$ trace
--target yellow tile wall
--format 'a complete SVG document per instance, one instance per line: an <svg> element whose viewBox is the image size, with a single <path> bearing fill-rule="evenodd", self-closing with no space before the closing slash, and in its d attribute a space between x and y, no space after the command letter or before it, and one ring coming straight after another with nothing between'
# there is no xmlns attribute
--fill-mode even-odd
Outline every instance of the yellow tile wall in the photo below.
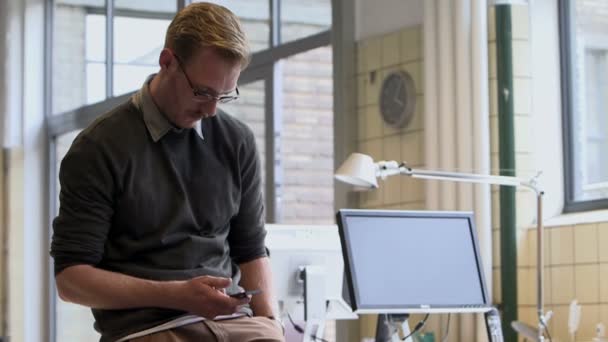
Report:
<svg viewBox="0 0 608 342"><path fill-rule="evenodd" d="M385 159L389 160L406 161L410 166L419 167L423 165L423 152L424 148L423 123L424 100L423 89L422 32L420 27L412 27L380 36L369 38L358 43L357 52L357 76L358 98L357 102L358 128L358 150L370 155L376 160ZM382 82L387 75L396 70L402 70L408 72L414 80L416 91L416 113L406 128L394 128L384 123L380 115L378 99ZM424 190L422 185L418 182L400 177L392 177L384 181L388 183L374 191L360 194L360 204L362 208L419 208L424 205Z"/></svg>
<svg viewBox="0 0 608 342"><path fill-rule="evenodd" d="M544 269L545 279L545 311L551 310L555 313L549 324L550 333L555 340L570 341L568 330L569 305L575 298L582 307L581 323L574 341L590 341L595 335L595 326L600 322L608 324L608 261L601 257L608 244L608 223L601 223L568 225L545 228L545 265ZM532 253L528 254L528 264L532 265L530 271L536 275L536 230L531 228L526 236ZM518 287L518 291L529 291L528 295L522 293L522 297L533 298L532 303L518 302L520 310L527 308L533 309L536 304L536 288L535 282L532 288L526 288ZM537 318L533 315L527 317L529 324L535 324ZM529 267L519 265L519 269L523 270Z"/></svg>
<svg viewBox="0 0 608 342"><path fill-rule="evenodd" d="M357 50L357 80L358 150L371 156L376 160L387 160L406 161L411 167L423 167L424 142L423 125L424 106L423 81L422 34L421 27L412 27L380 36L369 38L358 43ZM416 91L416 110L413 118L407 127L398 129L385 124L381 118L378 100L382 81L389 73L397 70L404 70L410 74L414 80ZM423 182L407 177L392 177L385 180L386 184L373 191L364 192L359 195L360 208L372 208L418 210L425 208L424 187ZM375 336L376 315L369 315L360 317L360 334L362 338Z"/></svg>

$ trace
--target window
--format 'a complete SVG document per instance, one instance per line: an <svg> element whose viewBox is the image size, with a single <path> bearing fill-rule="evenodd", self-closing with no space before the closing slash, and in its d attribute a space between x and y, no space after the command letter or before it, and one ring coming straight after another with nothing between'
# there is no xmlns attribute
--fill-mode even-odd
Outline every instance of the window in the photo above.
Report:
<svg viewBox="0 0 608 342"><path fill-rule="evenodd" d="M282 43L291 41L325 31L331 27L331 5L330 0L310 0L306 1L296 0L281 0L281 10L280 40Z"/></svg>
<svg viewBox="0 0 608 342"><path fill-rule="evenodd" d="M270 29L271 25L270 12L270 4L269 0L193 0L192 3L199 2L212 2L227 7L241 19L241 23L246 34L253 52L263 51L270 47Z"/></svg>
<svg viewBox="0 0 608 342"><path fill-rule="evenodd" d="M136 17L116 16L114 19L114 32L113 95L116 96L140 89L142 84L146 77L158 71L158 57L163 47L164 43L163 38L171 19L138 18Z"/></svg>
<svg viewBox="0 0 608 342"><path fill-rule="evenodd" d="M52 81L52 116L95 102L105 99L105 93L106 81L105 77L106 49L105 45L98 42L105 42L106 22L103 6L104 1L96 0L84 1L80 4L76 4L70 1L59 1L54 2L53 35L52 44L53 48ZM90 16L91 11L96 11L100 15ZM94 79L97 84L92 84L88 79Z"/></svg>
<svg viewBox="0 0 608 342"><path fill-rule="evenodd" d="M566 196L565 211L575 211L608 208L608 134L608 2L601 0L561 0L560 4L562 67L562 92L564 119L565 180Z"/></svg>

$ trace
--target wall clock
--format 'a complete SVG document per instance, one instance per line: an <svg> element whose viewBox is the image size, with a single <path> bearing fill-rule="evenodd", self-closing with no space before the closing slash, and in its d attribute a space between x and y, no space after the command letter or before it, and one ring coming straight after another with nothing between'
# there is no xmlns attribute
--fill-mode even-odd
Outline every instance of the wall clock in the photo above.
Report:
<svg viewBox="0 0 608 342"><path fill-rule="evenodd" d="M415 84L410 74L404 71L396 71L388 74L384 79L381 87L379 99L380 112L384 122L390 126L397 128L402 128L407 126L414 115L416 103Z"/></svg>

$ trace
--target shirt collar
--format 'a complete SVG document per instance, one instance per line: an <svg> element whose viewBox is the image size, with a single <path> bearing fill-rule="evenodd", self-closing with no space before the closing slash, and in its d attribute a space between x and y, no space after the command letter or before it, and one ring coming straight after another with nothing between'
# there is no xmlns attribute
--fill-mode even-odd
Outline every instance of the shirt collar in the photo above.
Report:
<svg viewBox="0 0 608 342"><path fill-rule="evenodd" d="M179 132L183 129L174 127L171 123L161 112L154 102L149 90L149 85L155 74L151 74L146 80L139 91L133 95L132 100L135 105L143 114L144 122L154 142L159 140L171 130ZM202 132L201 121L199 120L193 129L195 130L200 138L204 140L204 136Z"/></svg>

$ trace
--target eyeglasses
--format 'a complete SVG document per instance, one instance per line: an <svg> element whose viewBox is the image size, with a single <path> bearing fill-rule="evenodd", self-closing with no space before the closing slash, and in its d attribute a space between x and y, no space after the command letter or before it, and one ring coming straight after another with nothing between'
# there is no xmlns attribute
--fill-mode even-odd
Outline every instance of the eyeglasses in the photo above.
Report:
<svg viewBox="0 0 608 342"><path fill-rule="evenodd" d="M212 101L216 101L220 103L228 103L233 101L239 98L240 93L238 87L235 88L236 95L223 95L217 96L209 92L202 90L196 89L193 85L184 68L180 58L175 54L173 54L177 61L179 67L182 71L187 81L193 92L194 100L201 103L207 103Z"/></svg>

